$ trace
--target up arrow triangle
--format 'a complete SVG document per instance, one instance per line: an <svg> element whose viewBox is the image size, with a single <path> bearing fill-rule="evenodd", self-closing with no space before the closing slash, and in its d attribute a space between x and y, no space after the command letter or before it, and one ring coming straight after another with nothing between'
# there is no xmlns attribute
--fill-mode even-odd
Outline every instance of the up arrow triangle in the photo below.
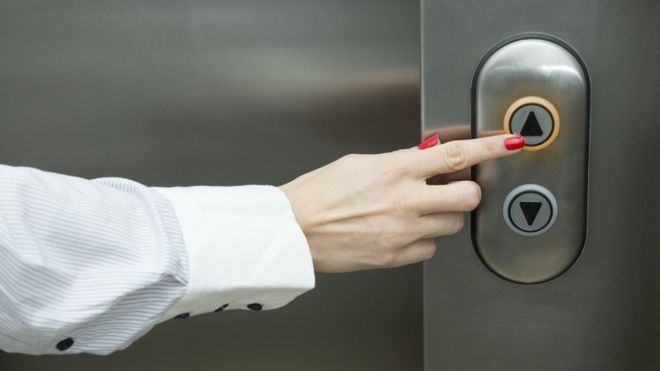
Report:
<svg viewBox="0 0 660 371"><path fill-rule="evenodd" d="M543 136L543 130L540 125L534 111L530 111L521 130L520 135L525 136Z"/></svg>
<svg viewBox="0 0 660 371"><path fill-rule="evenodd" d="M520 206L524 216L529 226L533 225L534 222L540 210L542 203L540 202L520 202Z"/></svg>

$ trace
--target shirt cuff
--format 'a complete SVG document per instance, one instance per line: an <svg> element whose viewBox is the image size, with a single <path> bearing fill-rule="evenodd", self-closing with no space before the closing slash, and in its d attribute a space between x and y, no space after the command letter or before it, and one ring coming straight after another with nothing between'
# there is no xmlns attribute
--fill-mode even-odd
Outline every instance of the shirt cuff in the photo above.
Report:
<svg viewBox="0 0 660 371"><path fill-rule="evenodd" d="M279 188L271 186L252 185L248 186L226 187L203 186L162 188L153 187L171 202L177 215L188 255L189 279L186 294L162 316L161 322L178 316L185 317L226 309L274 309L285 305L303 293L315 287L315 278L311 254L305 237L295 218L289 200Z"/></svg>

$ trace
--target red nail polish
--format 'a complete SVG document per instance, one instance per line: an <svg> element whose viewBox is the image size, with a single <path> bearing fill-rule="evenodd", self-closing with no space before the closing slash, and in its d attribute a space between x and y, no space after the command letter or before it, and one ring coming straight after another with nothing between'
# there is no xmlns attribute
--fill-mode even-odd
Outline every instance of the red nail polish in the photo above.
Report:
<svg viewBox="0 0 660 371"><path fill-rule="evenodd" d="M524 137L520 136L515 136L513 137L507 138L504 142L505 148L510 151L516 150L524 147L525 145L525 141Z"/></svg>
<svg viewBox="0 0 660 371"><path fill-rule="evenodd" d="M439 141L439 137L437 134L433 134L424 140L418 147L421 151L422 150L433 147L439 144L440 140Z"/></svg>

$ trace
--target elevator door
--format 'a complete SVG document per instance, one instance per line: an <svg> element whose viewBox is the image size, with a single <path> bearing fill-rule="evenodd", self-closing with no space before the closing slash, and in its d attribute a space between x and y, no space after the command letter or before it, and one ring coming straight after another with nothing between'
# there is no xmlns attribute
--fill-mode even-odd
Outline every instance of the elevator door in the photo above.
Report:
<svg viewBox="0 0 660 371"><path fill-rule="evenodd" d="M150 185L197 185L280 184L348 153L376 153L414 145L419 135L419 2L406 0L327 1L291 0L176 0L0 0L0 163L25 165L83 177L122 176ZM317 275L317 287L281 310L259 312L231 311L164 323L126 350L107 357L81 356L28 357L0 353L0 371L143 370L173 371L178 370L418 370L422 368L421 265L405 269L340 275Z"/></svg>
<svg viewBox="0 0 660 371"><path fill-rule="evenodd" d="M439 132L442 141L482 134L484 128L507 130L506 125L531 126L525 131L540 144L551 130L552 97L562 124L554 143L537 151L522 151L517 158L474 169L472 177L483 185L483 203L460 234L438 240L439 252L424 268L425 370L660 370L660 232L659 153L655 143L660 135L658 108L660 100L660 2L648 0L464 1L422 0L422 133ZM581 91L580 84L565 84L580 77L580 68L543 55L546 41L517 44L514 50L540 54L492 54L496 61L482 69L494 74L490 81L478 76L479 65L493 48L502 47L509 39L531 34L546 35L578 53L592 84L588 94ZM504 120L508 106L528 95L533 97L513 108L526 107L517 122L514 109L509 121ZM581 114L568 114L580 108L588 96L588 123ZM554 205L560 212L550 228L534 218L551 220ZM562 87L557 90L538 82L545 79ZM532 72L536 63L544 77ZM500 100L489 105L484 100ZM589 195L584 203L579 195Z"/></svg>

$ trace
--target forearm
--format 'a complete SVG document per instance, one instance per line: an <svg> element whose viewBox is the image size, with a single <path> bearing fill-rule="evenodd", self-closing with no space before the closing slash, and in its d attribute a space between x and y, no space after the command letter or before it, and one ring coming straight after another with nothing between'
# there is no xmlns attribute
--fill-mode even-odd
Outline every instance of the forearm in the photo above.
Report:
<svg viewBox="0 0 660 371"><path fill-rule="evenodd" d="M4 351L37 354L68 352L87 352L103 354L126 346L149 330L163 313L184 294L187 281L187 258L173 208L164 196L146 187L125 179L101 179L93 181L25 168L12 167L0 165L0 251L2 268L0 278L0 346Z"/></svg>
<svg viewBox="0 0 660 371"><path fill-rule="evenodd" d="M112 178L89 180L31 169L0 165L0 334L0 350L31 354L109 353L126 347L150 330L155 324L174 317L183 318L220 309L272 309L286 304L298 295L314 286L313 268L304 236L295 222L287 199L277 188L267 186L150 188L126 179Z"/></svg>

